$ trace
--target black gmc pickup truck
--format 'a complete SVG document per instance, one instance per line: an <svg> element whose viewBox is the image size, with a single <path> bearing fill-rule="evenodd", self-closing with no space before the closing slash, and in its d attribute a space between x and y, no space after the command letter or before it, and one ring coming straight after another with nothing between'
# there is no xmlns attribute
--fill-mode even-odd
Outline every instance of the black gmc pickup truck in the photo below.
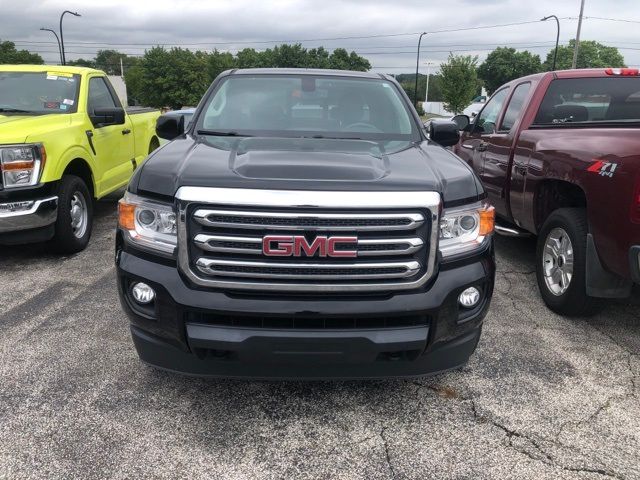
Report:
<svg viewBox="0 0 640 480"><path fill-rule="evenodd" d="M135 174L119 207L116 255L120 300L131 321L131 333L141 360L156 367L190 374L274 378L372 377L424 375L462 366L475 350L493 290L495 271L493 244L494 212L478 179L468 165L442 146L458 143L457 129L446 123L432 123L429 134L398 83L391 77L370 73L321 70L257 69L228 71L220 75L207 91L186 131L181 116L162 116L157 123L158 136L172 141L156 151Z"/></svg>

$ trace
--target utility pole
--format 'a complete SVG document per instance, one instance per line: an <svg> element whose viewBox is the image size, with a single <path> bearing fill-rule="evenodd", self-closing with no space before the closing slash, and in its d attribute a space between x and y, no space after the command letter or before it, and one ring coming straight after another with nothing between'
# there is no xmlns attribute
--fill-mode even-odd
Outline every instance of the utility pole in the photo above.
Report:
<svg viewBox="0 0 640 480"><path fill-rule="evenodd" d="M121 77L125 77L124 76L123 61L121 56L120 58L120 63Z"/></svg>
<svg viewBox="0 0 640 480"><path fill-rule="evenodd" d="M433 64L434 66L434 63L432 62L426 62L427 70L426 88L425 95L425 105L428 101L429 84L430 74L430 69Z"/></svg>
<svg viewBox="0 0 640 480"><path fill-rule="evenodd" d="M572 65L571 69L576 69L577 65L577 60L579 48L580 40L581 28L583 17L584 10L585 0L581 0L581 5L579 17L576 37L575 42L573 58Z"/></svg>
<svg viewBox="0 0 640 480"><path fill-rule="evenodd" d="M417 49L416 68L415 76L414 97L414 106L417 110L418 103L417 96L418 74L419 70L419 65L420 49L422 37L427 34L426 32L422 32L419 37L418 45Z"/></svg>

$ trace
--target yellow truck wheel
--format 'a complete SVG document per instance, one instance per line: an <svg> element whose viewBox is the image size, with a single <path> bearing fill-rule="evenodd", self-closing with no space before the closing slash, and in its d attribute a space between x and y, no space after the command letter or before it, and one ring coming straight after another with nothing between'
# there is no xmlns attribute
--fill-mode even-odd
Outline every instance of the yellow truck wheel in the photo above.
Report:
<svg viewBox="0 0 640 480"><path fill-rule="evenodd" d="M74 175L64 175L61 180L58 189L58 215L55 227L55 235L51 241L51 245L55 251L62 253L74 253L84 250L88 244L91 235L93 215L93 201L88 188L82 179Z"/></svg>

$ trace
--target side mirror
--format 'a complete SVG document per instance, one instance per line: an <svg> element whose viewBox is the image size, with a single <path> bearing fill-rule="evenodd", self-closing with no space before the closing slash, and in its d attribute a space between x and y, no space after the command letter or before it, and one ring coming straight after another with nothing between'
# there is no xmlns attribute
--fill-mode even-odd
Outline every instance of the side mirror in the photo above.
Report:
<svg viewBox="0 0 640 480"><path fill-rule="evenodd" d="M92 114L89 115L90 120L95 127L101 127L113 125L120 125L125 123L125 112L123 108L115 107L108 108L98 108L94 109Z"/></svg>
<svg viewBox="0 0 640 480"><path fill-rule="evenodd" d="M452 118L451 121L455 123L460 131L467 131L471 125L471 121L469 116L461 114L462 115L457 115Z"/></svg>
<svg viewBox="0 0 640 480"><path fill-rule="evenodd" d="M156 132L159 137L166 140L172 140L184 134L185 129L184 126L184 115L165 115L160 116L157 120L156 125Z"/></svg>
<svg viewBox="0 0 640 480"><path fill-rule="evenodd" d="M452 121L448 120L431 120L428 126L427 131L430 139L444 147L454 146L459 142L460 136L458 125Z"/></svg>

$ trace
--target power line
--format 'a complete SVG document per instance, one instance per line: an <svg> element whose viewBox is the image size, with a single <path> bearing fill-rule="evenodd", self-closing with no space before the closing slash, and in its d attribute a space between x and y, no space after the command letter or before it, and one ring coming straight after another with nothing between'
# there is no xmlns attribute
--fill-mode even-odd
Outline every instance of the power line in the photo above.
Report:
<svg viewBox="0 0 640 480"><path fill-rule="evenodd" d="M460 44L456 43L450 44L445 43L437 44L438 47L459 46L484 46L499 45L504 46L528 44L530 43L539 44L549 44L554 45L555 41L524 41L520 42L503 42L481 43L464 43ZM38 42L34 41L14 41L14 45L27 46L33 44L40 44L44 47L57 45L54 41L42 41ZM97 46L86 46L72 42L68 42L66 45L78 48L101 48L101 46L116 46L120 44L105 43L100 44ZM387 48L391 49L396 48L413 48L417 45L367 45L367 48ZM127 47L124 49L143 49L147 47ZM314 47L306 46L303 48L325 48L321 45L319 45ZM164 44L164 46L176 46L180 44ZM566 39L561 42L569 42L571 39Z"/></svg>
<svg viewBox="0 0 640 480"><path fill-rule="evenodd" d="M613 18L599 17L589 16L585 16L584 19L591 19L609 21L617 22L632 23L640 23L640 20L619 19Z"/></svg>
<svg viewBox="0 0 640 480"><path fill-rule="evenodd" d="M143 43L108 43L113 46L120 45L164 46L183 45L187 46L200 45L233 45L248 44L271 43L296 43L326 41L349 40L361 39L384 38L418 35L423 32L408 32L406 33L380 34L376 35L334 37L307 39L271 40L267 40L224 42L204 42L164 44L159 42ZM429 34L448 33L515 26L539 23L539 20L525 21L472 27L456 28L429 31L425 32ZM92 42L76 41L77 44L96 45L101 45L106 42ZM562 17L561 20L571 20L576 19L573 17Z"/></svg>
<svg viewBox="0 0 640 480"><path fill-rule="evenodd" d="M498 47L486 48L452 49L422 49L422 53L438 53L461 52L475 52L492 51L503 45L499 44L490 44ZM379 52L377 51L364 51L356 49L348 49L359 55L416 55L416 50L406 51ZM522 49L535 49L550 48L550 45L526 45L522 44L517 48ZM89 51L66 51L69 53L79 55L96 55L100 51L93 50ZM640 48L632 47L627 47L603 44L605 46L615 48L621 50L640 51ZM30 49L29 51L33 53L40 53L44 54L49 53L56 54L55 50ZM142 57L145 53L129 53L119 51L118 53L133 57ZM221 53L229 53L235 56L240 50L228 50ZM558 44L565 47L569 43L565 41ZM332 53L337 49L326 49L328 53ZM257 50L258 53L264 52L264 50Z"/></svg>

